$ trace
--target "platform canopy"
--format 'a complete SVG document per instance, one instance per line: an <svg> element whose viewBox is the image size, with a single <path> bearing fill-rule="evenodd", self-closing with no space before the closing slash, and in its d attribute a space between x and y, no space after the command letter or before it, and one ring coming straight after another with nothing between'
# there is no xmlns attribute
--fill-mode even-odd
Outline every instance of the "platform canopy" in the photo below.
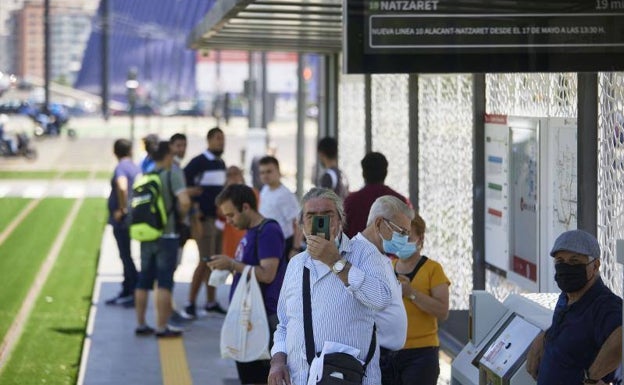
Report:
<svg viewBox="0 0 624 385"><path fill-rule="evenodd" d="M218 0L188 37L187 43L190 48L198 50L205 49L263 50L328 53L340 52L342 48L342 0Z"/></svg>

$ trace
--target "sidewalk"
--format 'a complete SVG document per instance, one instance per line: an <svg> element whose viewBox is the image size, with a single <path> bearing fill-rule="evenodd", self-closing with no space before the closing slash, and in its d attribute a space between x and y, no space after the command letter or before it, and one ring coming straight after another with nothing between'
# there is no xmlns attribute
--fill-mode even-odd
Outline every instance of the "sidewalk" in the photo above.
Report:
<svg viewBox="0 0 624 385"><path fill-rule="evenodd" d="M128 309L117 306L105 306L104 300L116 295L119 290L122 273L122 269L111 227L107 226L104 233L88 328L84 346L78 385L110 385L114 384L153 385L164 384L160 358L158 340L154 337L136 337L133 332L136 325L134 308ZM219 347L220 333L223 315L206 315L191 323L183 338L184 349L193 384L239 385L234 360L220 358ZM178 307L184 306L191 276L197 260L196 245L191 241L186 245L182 262L176 273L174 295ZM148 323L154 326L153 293L151 293L147 316ZM218 296L220 301L227 300L227 290L220 290ZM133 254L138 267L138 244L134 244ZM197 304L202 304L205 299L205 292L201 292Z"/></svg>
<svg viewBox="0 0 624 385"><path fill-rule="evenodd" d="M167 382L162 378L171 378L163 374L158 340L153 337L136 337L133 332L136 325L134 308L128 309L117 306L106 306L103 301L119 293L122 269L111 227L106 226L102 242L98 272L94 289L93 300L84 346L78 385L111 385L115 384L150 385L159 385L180 384L175 382ZM223 316L210 314L200 317L191 324L183 336L183 344L190 373L192 384L227 385L239 385L234 360L220 358L219 342ZM185 247L181 264L176 272L174 295L176 303L180 308L185 304L190 280L198 258L196 246L191 239ZM441 371L438 384L450 384L450 359L441 353L440 366ZM151 292L147 315L148 324L154 326L153 294ZM217 293L218 300L224 304L227 300L228 291L224 288ZM139 255L138 244L133 244L133 254L136 263L139 267ZM198 305L202 304L206 293L202 291L198 298Z"/></svg>

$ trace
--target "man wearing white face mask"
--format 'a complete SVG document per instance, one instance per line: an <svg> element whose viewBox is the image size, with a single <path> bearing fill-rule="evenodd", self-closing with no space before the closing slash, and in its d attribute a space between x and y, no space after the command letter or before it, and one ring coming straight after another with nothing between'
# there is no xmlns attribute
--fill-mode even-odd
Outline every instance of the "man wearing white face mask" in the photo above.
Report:
<svg viewBox="0 0 624 385"><path fill-rule="evenodd" d="M407 332L407 316L402 297L401 286L394 273L390 259L385 254L395 254L404 248L408 243L408 237L410 233L410 222L414 215L414 211L398 198L390 195L386 195L376 199L371 207L367 222L367 226L362 232L355 235L352 239L354 243L361 242L373 245L378 252L375 257L383 263L383 272L391 286L392 296L391 304L377 313L375 320L377 327L377 333L380 346L380 366L382 374L382 385L394 385L391 364L391 352L401 349L405 343Z"/></svg>

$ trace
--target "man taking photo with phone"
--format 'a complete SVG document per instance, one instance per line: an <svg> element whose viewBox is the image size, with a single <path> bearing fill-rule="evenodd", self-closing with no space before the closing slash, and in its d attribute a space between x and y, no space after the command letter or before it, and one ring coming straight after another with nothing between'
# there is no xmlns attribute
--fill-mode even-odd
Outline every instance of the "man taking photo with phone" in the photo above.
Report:
<svg viewBox="0 0 624 385"><path fill-rule="evenodd" d="M379 360L374 328L376 313L389 305L391 298L390 286L384 273L382 262L374 248L362 242L354 243L343 233L344 215L342 200L330 189L314 188L303 196L300 221L308 247L305 251L293 257L288 265L277 308L279 322L275 334L268 385L292 384L297 385L307 385L309 376L315 381L328 356L339 346L351 352L350 356L366 363L360 367L362 376L354 382L369 385L381 383ZM312 232L329 228L329 237L316 235ZM333 370L324 370L322 376L343 376ZM311 340L305 336L304 329L311 330L313 336ZM307 308L303 296L307 295ZM323 220L314 218L323 215ZM318 223L314 231L313 222Z"/></svg>

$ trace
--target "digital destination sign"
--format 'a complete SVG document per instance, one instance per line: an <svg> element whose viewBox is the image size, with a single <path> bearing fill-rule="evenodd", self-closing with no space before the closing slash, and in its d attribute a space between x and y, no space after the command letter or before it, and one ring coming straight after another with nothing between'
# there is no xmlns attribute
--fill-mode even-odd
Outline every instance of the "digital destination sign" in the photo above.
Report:
<svg viewBox="0 0 624 385"><path fill-rule="evenodd" d="M491 1L447 0L404 0L372 1L348 0L345 12L346 39L344 45L347 73L404 73L479 72L552 72L615 71L624 69L624 0L532 1L495 0Z"/></svg>

